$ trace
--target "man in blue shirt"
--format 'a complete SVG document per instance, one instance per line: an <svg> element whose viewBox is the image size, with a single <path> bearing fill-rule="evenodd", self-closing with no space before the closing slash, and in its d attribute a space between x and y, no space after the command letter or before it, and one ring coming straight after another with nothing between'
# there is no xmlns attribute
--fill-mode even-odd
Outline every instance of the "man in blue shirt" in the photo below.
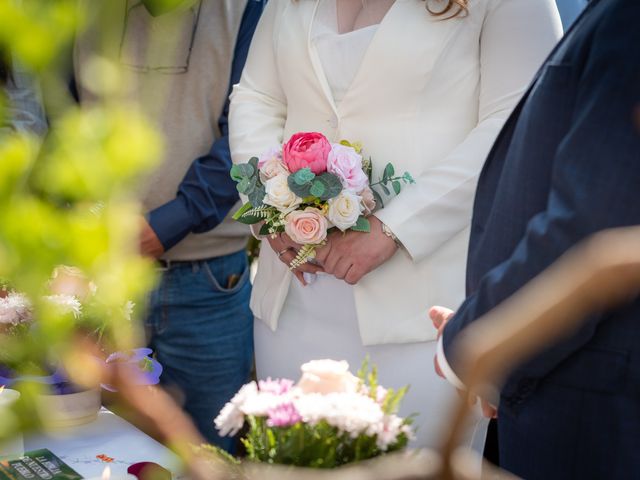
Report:
<svg viewBox="0 0 640 480"><path fill-rule="evenodd" d="M582 11L586 5L588 0L556 0L557 5L561 16L565 32L569 27Z"/></svg>
<svg viewBox="0 0 640 480"><path fill-rule="evenodd" d="M156 1L112 0L120 3L114 11L123 13L115 31L121 32L116 59L123 66L137 103L163 136L165 149L162 162L141 187L140 198L146 210L140 247L143 254L156 258L162 273L160 284L152 294L146 323L150 344L164 368L161 381L182 403L206 439L228 450L232 450L234 439L221 439L214 430L213 421L223 406L249 378L253 362L253 316L249 308L250 282L245 248L249 231L230 217L240 199L229 173L232 164L229 151L227 116L229 88L239 80L253 33L266 0L186 0ZM75 42L75 80L80 101L85 104L96 100L82 69L101 46L90 37L96 30L91 28Z"/></svg>

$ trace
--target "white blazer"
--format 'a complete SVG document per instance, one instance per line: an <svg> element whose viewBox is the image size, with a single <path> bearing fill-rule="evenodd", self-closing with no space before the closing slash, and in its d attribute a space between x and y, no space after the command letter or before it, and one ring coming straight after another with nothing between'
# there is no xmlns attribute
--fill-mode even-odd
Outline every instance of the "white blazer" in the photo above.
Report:
<svg viewBox="0 0 640 480"><path fill-rule="evenodd" d="M468 16L449 20L436 19L426 11L424 0L397 0L381 23L352 84L340 104L336 105L310 36L319 0L270 0L257 29L242 78L233 91L230 115L230 139L233 162L241 163L301 131L319 131L333 141L343 139L361 142L374 163L374 179L389 161L401 172L408 171L416 178L417 185L406 188L375 215L395 233L405 248L354 286L360 332L365 345L430 341L437 335L428 318L428 309L434 304L457 308L465 296L465 269L471 211L477 179L485 158L501 127L544 58L561 35L561 23L553 0L470 0ZM251 303L254 315L275 329L293 277L268 245L262 248Z"/></svg>

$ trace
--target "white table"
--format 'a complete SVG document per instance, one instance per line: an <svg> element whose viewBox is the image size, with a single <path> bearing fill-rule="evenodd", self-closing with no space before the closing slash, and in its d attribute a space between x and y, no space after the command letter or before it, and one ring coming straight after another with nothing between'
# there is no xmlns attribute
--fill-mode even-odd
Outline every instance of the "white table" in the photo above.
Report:
<svg viewBox="0 0 640 480"><path fill-rule="evenodd" d="M130 465L139 462L154 462L171 471L175 480L181 478L181 464L179 458L171 451L120 417L103 408L97 419L92 423L76 427L68 428L51 433L25 436L25 451L30 451L47 448L85 478L100 477L108 464L113 473L125 473ZM114 459L113 463L106 463L95 457L103 454Z"/></svg>

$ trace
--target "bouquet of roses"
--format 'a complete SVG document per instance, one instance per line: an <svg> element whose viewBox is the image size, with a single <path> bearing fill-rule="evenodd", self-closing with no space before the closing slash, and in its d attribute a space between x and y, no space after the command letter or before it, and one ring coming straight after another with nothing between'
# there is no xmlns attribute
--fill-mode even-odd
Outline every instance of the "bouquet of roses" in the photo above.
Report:
<svg viewBox="0 0 640 480"><path fill-rule="evenodd" d="M368 459L404 448L413 435L409 419L404 419L395 414L407 387L396 391L378 385L377 372L365 362L357 377L350 373L348 363L344 361L320 360L310 362L302 366L302 376L297 384L290 380L268 380L246 384L223 409L215 421L216 426L222 436L236 434L248 421L249 431L242 440L250 460L262 462L317 468L333 468L349 463Z"/></svg>
<svg viewBox="0 0 640 480"><path fill-rule="evenodd" d="M367 216L373 213L377 205L384 207L383 195L375 189L379 187L386 196L400 193L403 184L415 183L409 172L397 177L393 165L387 164L379 181L372 184L372 168L371 159L364 159L361 146L345 141L333 144L321 133L297 133L281 147L272 149L244 164L234 165L231 170L231 176L237 183L237 190L250 200L235 214L234 219L249 225L263 223L260 235L274 235L285 232L302 247L289 267L293 270L313 258L317 248L325 244L327 235L331 230L369 232L370 226Z"/></svg>

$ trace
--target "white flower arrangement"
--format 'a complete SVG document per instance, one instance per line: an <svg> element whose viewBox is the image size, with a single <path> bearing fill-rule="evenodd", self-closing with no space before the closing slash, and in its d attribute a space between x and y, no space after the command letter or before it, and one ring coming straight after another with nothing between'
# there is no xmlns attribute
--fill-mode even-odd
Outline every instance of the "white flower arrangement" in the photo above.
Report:
<svg viewBox="0 0 640 480"><path fill-rule="evenodd" d="M302 376L297 384L290 380L268 380L246 384L222 410L215 420L215 425L221 436L234 435L240 431L245 422L249 422L249 433L242 439L251 460L311 467L333 467L370 458L404 448L413 435L409 421L396 414L399 403L406 392L406 387L396 392L379 387L375 367L371 372L366 362L357 377L351 374L346 361L319 360L302 365Z"/></svg>

